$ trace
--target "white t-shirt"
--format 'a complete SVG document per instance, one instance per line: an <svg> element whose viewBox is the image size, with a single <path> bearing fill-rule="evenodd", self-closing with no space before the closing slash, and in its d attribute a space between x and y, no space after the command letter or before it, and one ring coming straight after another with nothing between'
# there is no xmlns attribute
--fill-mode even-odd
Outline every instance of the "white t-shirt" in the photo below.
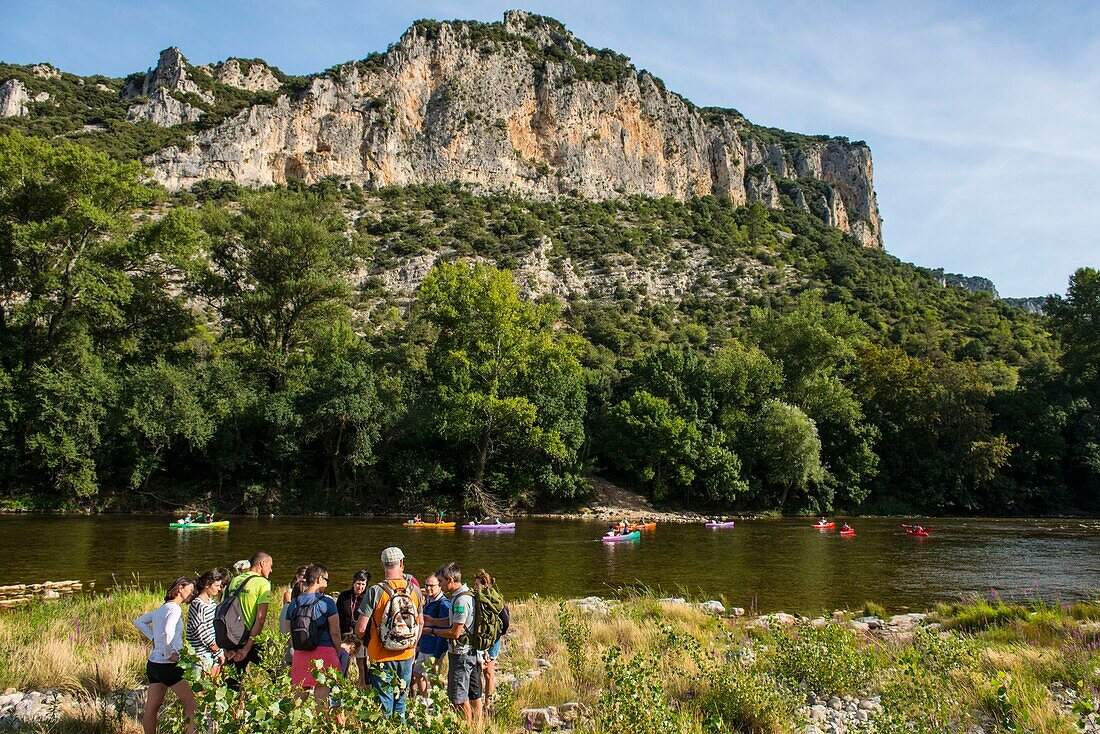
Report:
<svg viewBox="0 0 1100 734"><path fill-rule="evenodd" d="M168 663L173 655L179 653L183 646L183 634L184 630L182 610L179 604L167 602L160 607L137 618L134 622L135 627L148 639L152 641L154 646L148 661L155 663Z"/></svg>

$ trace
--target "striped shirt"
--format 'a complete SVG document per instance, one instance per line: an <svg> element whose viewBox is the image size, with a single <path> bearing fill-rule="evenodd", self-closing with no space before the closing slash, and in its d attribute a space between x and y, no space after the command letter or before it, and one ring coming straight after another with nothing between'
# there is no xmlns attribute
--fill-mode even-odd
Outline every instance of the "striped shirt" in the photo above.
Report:
<svg viewBox="0 0 1100 734"><path fill-rule="evenodd" d="M196 654L205 659L214 657L210 646L215 644L215 636L213 623L217 603L213 600L203 601L201 597L195 597L190 604L187 616L186 633L186 640Z"/></svg>

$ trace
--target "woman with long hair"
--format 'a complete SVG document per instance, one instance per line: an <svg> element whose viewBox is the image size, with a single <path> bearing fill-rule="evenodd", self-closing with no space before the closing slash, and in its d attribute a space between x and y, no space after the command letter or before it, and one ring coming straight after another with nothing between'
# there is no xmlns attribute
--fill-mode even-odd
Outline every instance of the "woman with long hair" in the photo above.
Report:
<svg viewBox="0 0 1100 734"><path fill-rule="evenodd" d="M312 650L294 648L291 669L291 683L303 689L313 689L313 694L317 701L328 706L329 688L319 684L313 676L314 660L320 660L324 668L336 671L341 669L338 644L341 639L338 609L335 600L325 594L329 579L329 573L325 565L313 564L306 569L303 579L297 583L298 593L290 603L287 617L293 629L301 616L308 615L311 619L311 631L315 634L316 646Z"/></svg>
<svg viewBox="0 0 1100 734"><path fill-rule="evenodd" d="M179 665L184 629L182 607L192 596L195 586L193 579L181 578L175 580L166 593L162 606L137 618L133 625L154 644L146 665L148 688L147 699L142 721L144 734L156 734L158 713L169 689L178 696L184 708L187 734L194 734L197 704L190 686L184 678L184 670Z"/></svg>
<svg viewBox="0 0 1100 734"><path fill-rule="evenodd" d="M213 677L217 676L225 660L225 653L217 646L214 629L214 617L218 597L226 580L226 575L221 569L212 569L205 572L196 580L194 594L190 602L186 626L186 640L198 659L200 673L208 674Z"/></svg>

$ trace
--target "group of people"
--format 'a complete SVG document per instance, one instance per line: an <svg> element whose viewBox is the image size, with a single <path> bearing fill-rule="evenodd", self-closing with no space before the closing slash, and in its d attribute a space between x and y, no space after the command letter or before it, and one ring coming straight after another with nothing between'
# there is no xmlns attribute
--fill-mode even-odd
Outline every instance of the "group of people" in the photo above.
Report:
<svg viewBox="0 0 1100 734"><path fill-rule="evenodd" d="M317 563L299 567L283 599L278 629L289 637L284 660L289 665L291 682L304 697L311 693L321 705L330 706L330 690L313 676L319 667L358 678L359 685L372 687L386 715L405 716L408 694L427 696L432 678L442 674L446 660L446 696L471 726L479 723L483 715L482 700L492 695L495 684L495 664L511 619L494 580L484 569L475 574L472 587L465 583L458 563L447 563L420 582L406 571L404 552L391 546L381 552L382 580L372 585L370 571L355 571L350 588L334 597L329 593L330 574L326 567ZM231 689L239 691L247 667L261 662L259 636L265 627L272 598L272 557L262 552L234 566L235 576L214 568L195 578L178 578L169 587L162 606L137 618L134 626L154 644L146 668L149 691L142 722L145 734L155 734L158 713L169 689L180 698L188 723L188 732L193 732L197 704L180 659L186 642L199 675L222 677ZM231 643L226 641L227 615L234 615L243 625L243 634Z"/></svg>

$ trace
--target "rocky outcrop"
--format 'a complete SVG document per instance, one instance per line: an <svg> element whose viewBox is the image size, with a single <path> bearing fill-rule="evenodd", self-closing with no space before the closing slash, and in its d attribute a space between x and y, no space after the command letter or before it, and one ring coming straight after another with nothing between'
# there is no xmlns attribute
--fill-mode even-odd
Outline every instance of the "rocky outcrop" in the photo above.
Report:
<svg viewBox="0 0 1100 734"><path fill-rule="evenodd" d="M51 65L47 63L37 64L30 67L31 73L40 78L47 79L56 79L61 78L61 72Z"/></svg>
<svg viewBox="0 0 1100 734"><path fill-rule="evenodd" d="M196 121L202 117L203 110L180 98L192 94L207 105L214 102L213 94L199 86L188 74L188 64L178 48L172 47L161 52L157 66L142 74L133 75L127 79L121 91L122 99L147 98L129 108L127 117L132 121L145 121L165 127Z"/></svg>
<svg viewBox="0 0 1100 734"><path fill-rule="evenodd" d="M18 79L10 79L0 84L0 117L26 116L28 112L27 105L30 99L24 85Z"/></svg>
<svg viewBox="0 0 1100 734"><path fill-rule="evenodd" d="M833 138L764 134L733 111L704 111L665 89L660 81L612 53L594 51L552 20L513 10L501 23L429 22L415 24L385 55L346 65L313 79L300 94L280 96L274 104L253 106L215 128L193 135L193 145L163 149L147 160L155 178L171 190L186 187L204 178L233 180L244 185L259 186L337 176L368 186L461 182L479 191L505 190L533 197L569 195L603 198L637 194L685 198L702 195L723 196L738 204L757 200L772 208L785 205L777 185L788 179L815 178L827 186L822 217L868 246L881 246L881 223L874 192L871 153L864 145ZM156 69L127 84L124 94L152 96L157 90L199 93L178 50L167 49ZM144 108L139 115L158 124L186 116L162 95L156 98L163 114Z"/></svg>
<svg viewBox="0 0 1100 734"><path fill-rule="evenodd" d="M255 62L247 64L247 72L243 69L239 60L235 59L230 59L212 69L215 80L223 84L248 91L273 91L279 89L281 84L268 66L262 63Z"/></svg>

